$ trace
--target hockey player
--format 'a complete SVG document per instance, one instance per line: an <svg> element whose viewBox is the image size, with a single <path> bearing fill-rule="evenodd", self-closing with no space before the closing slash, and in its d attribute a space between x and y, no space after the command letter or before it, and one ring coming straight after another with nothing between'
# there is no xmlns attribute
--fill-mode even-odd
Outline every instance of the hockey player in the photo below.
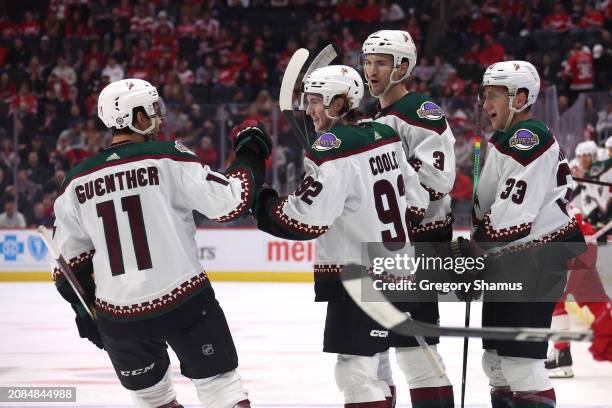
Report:
<svg viewBox="0 0 612 408"><path fill-rule="evenodd" d="M591 346L589 350L592 354L594 359L601 361L605 361L612 362L612 302L608 302L605 312L600 315L594 322L592 325L592 329L594 334L594 338Z"/></svg>
<svg viewBox="0 0 612 408"><path fill-rule="evenodd" d="M609 188L598 184L583 182L581 185L580 198L581 196L580 206L586 220L598 227L603 226L609 218L612 195ZM598 153L598 147L596 143L592 141L586 141L578 144L575 151L577 159L578 157L584 173L582 177L608 183L612 182L612 157L601 161L597 161Z"/></svg>
<svg viewBox="0 0 612 408"><path fill-rule="evenodd" d="M598 247L592 236L595 231L589 223L583 220L582 214L575 210L571 209L585 238L589 242L587 251L571 261L568 266L570 272L567 285L562 298L555 307L552 320L551 328L558 330L569 330L571 325L566 307L566 300L568 295L572 295L574 301L580 308L587 307L595 319L605 312L608 299L596 266L597 262ZM550 378L570 378L574 376L572 368L572 359L569 341L555 341L544 367L548 369Z"/></svg>
<svg viewBox="0 0 612 408"><path fill-rule="evenodd" d="M585 244L575 218L566 210L571 193L571 178L568 163L558 143L545 124L533 119L530 110L537 98L540 86L540 77L531 63L523 61L505 61L488 66L483 78L484 108L495 131L488 144L486 158L477 187L473 216L474 227L473 240L486 249L490 256L484 277L513 282L518 279L528 288L556 288L552 295L556 301L491 302L486 292L483 298L482 326L549 328L554 307L564 287L567 261L581 251L564 245L559 246L545 245L550 242L563 243L576 240L578 246ZM547 344L543 342L524 342L483 340L483 367L491 386L491 401L494 408L515 407L555 407L555 394L544 366Z"/></svg>
<svg viewBox="0 0 612 408"><path fill-rule="evenodd" d="M418 242L451 242L453 218L451 210L451 199L449 195L455 180L455 159L454 148L455 138L441 108L427 96L414 92L408 92L404 83L417 63L417 51L409 32L396 30L382 30L371 34L364 42L362 48L362 63L370 94L378 99L376 112L373 116L374 121L388 125L398 132L401 138L406 156L418 175L420 183L428 193L427 211L421 223L410 229L410 240ZM410 311L416 319L430 323L437 323L439 319L438 304L433 301L417 304L396 304L400 309ZM408 378L411 390L411 397L413 404L418 404L422 394L419 389L423 387L436 387L437 381L428 382L422 378L433 378L434 372L423 373L411 370ZM381 356L380 374L392 387L393 381L388 360L388 352ZM397 337L394 346L409 347L417 347L416 339ZM429 338L430 344L438 344L439 338ZM443 384L444 388L451 384Z"/></svg>
<svg viewBox="0 0 612 408"><path fill-rule="evenodd" d="M248 397L237 372L238 358L227 323L207 276L196 256L195 228L192 209L220 222L232 221L248 211L256 191L263 182L265 159L270 155L271 141L260 129L239 125L231 132L237 157L226 174L214 172L179 142L154 140L162 122L161 101L155 87L141 79L126 79L108 84L98 97L98 116L113 133L112 145L74 168L66 177L54 206L56 217L53 237L87 293L87 301L95 306L97 322L88 317L60 270L55 269L54 278L58 291L73 307L80 336L89 339L97 346L106 350L122 385L129 390L137 407L178 407L173 387L167 345L175 351L181 363L181 372L193 381L202 404L210 408L250 407Z"/></svg>
<svg viewBox="0 0 612 408"><path fill-rule="evenodd" d="M335 370L336 382L345 399L345 407L358 408L386 408L391 406L391 392L386 382L380 380L378 376L379 361L377 353L387 350L393 335L367 316L344 291L339 274L346 263L362 264L360 244L370 242L408 242L407 225L409 221L406 194L418 184L418 179L409 165L401 147L401 140L393 129L383 124L371 121L357 124L357 108L363 96L363 83L359 74L352 68L340 65L321 68L312 72L304 81L303 107L313 122L316 131L322 133L304 159L305 175L301 184L293 194L287 197L279 197L274 190L264 188L259 195L254 214L258 221L258 228L276 236L291 239L313 239L318 237L315 264L315 300L328 302L324 338L324 351L338 354ZM430 379L423 376L425 387L420 389L424 401L444 399L445 407L453 407L452 390L445 375L441 378ZM430 364L421 348L411 348L398 354L398 362L409 378L413 372L428 372Z"/></svg>

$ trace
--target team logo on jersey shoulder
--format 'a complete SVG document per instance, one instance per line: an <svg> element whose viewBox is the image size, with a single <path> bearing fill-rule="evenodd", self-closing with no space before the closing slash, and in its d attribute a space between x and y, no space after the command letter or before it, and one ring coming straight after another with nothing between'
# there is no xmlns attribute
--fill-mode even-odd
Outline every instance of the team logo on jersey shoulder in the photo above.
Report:
<svg viewBox="0 0 612 408"><path fill-rule="evenodd" d="M179 151L183 153L187 153L195 156L195 153L188 148L179 141L175 141L175 148Z"/></svg>
<svg viewBox="0 0 612 408"><path fill-rule="evenodd" d="M535 146L539 144L539 136L527 129L518 129L514 134L509 140L509 145L523 151L531 150Z"/></svg>
<svg viewBox="0 0 612 408"><path fill-rule="evenodd" d="M429 101L425 101L416 112L419 117L424 119L435 120L441 119L444 115L443 110L437 105L433 102Z"/></svg>
<svg viewBox="0 0 612 408"><path fill-rule="evenodd" d="M319 137L313 144L313 148L318 151L325 151L340 147L342 141L336 137L333 133L325 133Z"/></svg>
<svg viewBox="0 0 612 408"><path fill-rule="evenodd" d="M591 166L590 171L589 170L590 175L597 175L604 170L604 167L602 163L596 163Z"/></svg>
<svg viewBox="0 0 612 408"><path fill-rule="evenodd" d="M119 159L120 157L117 153L113 153L109 155L106 159L107 162L110 161Z"/></svg>

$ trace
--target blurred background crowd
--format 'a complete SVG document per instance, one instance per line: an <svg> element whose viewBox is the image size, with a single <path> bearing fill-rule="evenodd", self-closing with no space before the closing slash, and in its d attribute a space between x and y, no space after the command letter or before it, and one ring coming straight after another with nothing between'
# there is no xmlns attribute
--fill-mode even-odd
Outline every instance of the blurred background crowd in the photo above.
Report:
<svg viewBox="0 0 612 408"><path fill-rule="evenodd" d="M406 85L409 89L431 95L441 104L457 139L457 181L452 193L457 211L457 226L467 226L472 187L472 147L476 131L476 96L484 69L493 62L510 59L524 59L536 64L542 79L542 91L533 113L549 125L570 158L579 142L590 139L601 146L612 133L612 0L486 0L482 1L450 0L311 0L96 0L0 0L0 226L52 225L54 200L66 171L109 144L111 136L96 116L97 95L106 84L124 78L143 78L157 86L169 110L160 139L179 139L212 168L223 170L231 157L226 136L233 125L248 117L263 122L275 140L276 151L268 164L268 182L285 193L293 189L301 171L302 151L278 111L277 94L285 67L296 48L306 47L314 54L331 42L342 52L338 62L357 66L362 40L378 29L402 29L410 32L418 47L419 61ZM481 131L485 137L493 132L485 123Z"/></svg>

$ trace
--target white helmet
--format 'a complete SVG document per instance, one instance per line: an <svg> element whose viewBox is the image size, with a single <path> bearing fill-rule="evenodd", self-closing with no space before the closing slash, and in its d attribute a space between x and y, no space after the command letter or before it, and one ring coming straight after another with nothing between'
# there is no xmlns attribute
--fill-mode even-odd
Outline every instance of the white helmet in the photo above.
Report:
<svg viewBox="0 0 612 408"><path fill-rule="evenodd" d="M127 127L137 133L145 135L151 133L155 128L154 120L147 129L141 130L133 126L133 109L141 106L150 117L158 116L163 118L163 102L159 96L156 88L152 86L149 82L139 79L123 79L112 83L106 86L101 92L98 98L98 115L107 128L123 129Z"/></svg>
<svg viewBox="0 0 612 408"><path fill-rule="evenodd" d="M507 129L512 120L515 113L522 111L535 103L540 89L540 78L536 69L531 63L524 61L505 61L492 64L486 70L483 77L482 86L501 86L507 88L509 96L509 105L510 113L504 129ZM514 108L512 105L518 90L524 88L528 90L527 102L519 109Z"/></svg>
<svg viewBox="0 0 612 408"><path fill-rule="evenodd" d="M314 70L308 77L304 78L302 85L302 92L300 100L300 110L305 110L305 100L306 94L320 94L323 98L323 102L327 116L331 118L327 113L333 98L338 95L342 95L346 94L349 98L350 104L350 109L354 109L358 108L364 95L364 87L362 78L356 70L351 67L342 65L331 65Z"/></svg>
<svg viewBox="0 0 612 408"><path fill-rule="evenodd" d="M578 158L578 156L587 155L596 156L598 153L598 148L597 144L593 141L585 141L578 144L575 149L575 154Z"/></svg>
<svg viewBox="0 0 612 408"><path fill-rule="evenodd" d="M392 72L389 83L383 92L379 95L371 95L378 97L384 95L393 84L403 82L411 73L417 62L417 52L415 44L411 36L407 31L395 30L382 30L369 35L362 46L362 55L373 54L388 54L393 57L394 69ZM398 69L405 58L408 59L409 66L405 75L398 80L392 80L391 78L394 72Z"/></svg>
<svg viewBox="0 0 612 408"><path fill-rule="evenodd" d="M612 136L611 136L607 138L605 142L605 147L609 149L610 148L612 148Z"/></svg>

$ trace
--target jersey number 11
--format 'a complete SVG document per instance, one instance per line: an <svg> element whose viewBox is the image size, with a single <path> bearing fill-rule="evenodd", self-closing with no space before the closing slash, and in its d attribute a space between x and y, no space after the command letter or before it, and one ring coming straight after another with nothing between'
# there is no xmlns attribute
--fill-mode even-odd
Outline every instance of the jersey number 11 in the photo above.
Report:
<svg viewBox="0 0 612 408"><path fill-rule="evenodd" d="M152 268L152 263L145 229L141 203L139 195L132 195L121 198L122 210L127 213L129 221L131 233L138 269L143 270ZM122 250L117 219L113 200L110 200L96 204L97 213L102 219L111 270L113 276L120 275L125 273Z"/></svg>

